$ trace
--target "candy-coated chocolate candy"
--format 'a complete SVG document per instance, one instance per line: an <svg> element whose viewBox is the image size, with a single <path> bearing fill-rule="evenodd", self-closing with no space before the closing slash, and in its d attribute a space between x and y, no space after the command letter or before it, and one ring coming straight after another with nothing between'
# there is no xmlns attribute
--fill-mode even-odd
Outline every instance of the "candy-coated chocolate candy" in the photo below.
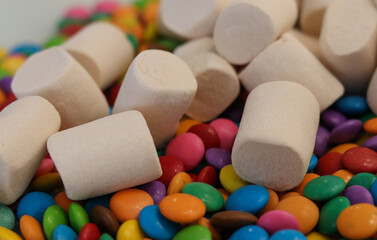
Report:
<svg viewBox="0 0 377 240"><path fill-rule="evenodd" d="M365 97L359 96L345 96L347 97L343 97L336 102L336 106L338 110L344 114L349 115L360 115L364 114L369 110L368 105L366 100Z"/></svg>
<svg viewBox="0 0 377 240"><path fill-rule="evenodd" d="M279 198L277 194L274 190L271 189L267 189L269 193L269 200L265 207L262 209L260 213L263 214L272 210L274 210L276 206L279 202Z"/></svg>
<svg viewBox="0 0 377 240"><path fill-rule="evenodd" d="M26 60L25 56L24 56L20 54L18 54L9 56L5 59L4 59L1 65L1 68L4 70L10 72L13 76L16 72Z"/></svg>
<svg viewBox="0 0 377 240"><path fill-rule="evenodd" d="M184 172L180 172L174 176L169 185L167 191L167 195L170 195L176 193L180 193L185 185L191 183L192 179L191 179L190 175Z"/></svg>
<svg viewBox="0 0 377 240"><path fill-rule="evenodd" d="M229 239L230 240L239 240L250 239L261 240L265 240L269 239L268 236L267 232L262 228L254 225L249 225L241 228L234 232Z"/></svg>
<svg viewBox="0 0 377 240"><path fill-rule="evenodd" d="M177 136L171 140L167 146L166 151L166 155L175 156L182 160L184 164L187 171L191 170L197 166L202 159L204 155L205 149L204 144L200 137L195 134L191 133L184 133L184 134Z"/></svg>
<svg viewBox="0 0 377 240"><path fill-rule="evenodd" d="M89 18L90 14L90 12L86 7L80 6L75 6L66 10L64 15L66 18L81 19L85 20L85 19Z"/></svg>
<svg viewBox="0 0 377 240"><path fill-rule="evenodd" d="M362 147L356 147L358 148L353 148L348 150L344 153L342 158L342 162L345 168L355 173L367 172L372 173L377 171L377 152L374 151L368 148Z"/></svg>
<svg viewBox="0 0 377 240"><path fill-rule="evenodd" d="M220 148L225 149L223 150L231 151L232 149L235 138L238 131L238 126L232 121L225 118L219 118L214 120L209 124L213 127L214 127L220 139Z"/></svg>
<svg viewBox="0 0 377 240"><path fill-rule="evenodd" d="M203 123L197 120L191 119L186 119L181 121L180 122L177 129L176 134L177 136L185 133L193 126Z"/></svg>
<svg viewBox="0 0 377 240"><path fill-rule="evenodd" d="M84 225L87 225L85 224L89 223L89 218L87 213L83 207L77 203L74 202L70 204L69 211L69 219L72 226L74 230L79 234Z"/></svg>
<svg viewBox="0 0 377 240"><path fill-rule="evenodd" d="M113 1L109 0L111 1L101 1L97 2L95 6L95 10L96 12L107 13L112 13L119 7L119 3L117 1Z"/></svg>
<svg viewBox="0 0 377 240"><path fill-rule="evenodd" d="M377 118L373 118L371 119L370 119L364 123L364 127L363 125L365 131L373 134L377 134Z"/></svg>
<svg viewBox="0 0 377 240"><path fill-rule="evenodd" d="M97 240L100 238L101 234L98 228L95 224L91 223L87 223L81 230L81 231L79 235L78 240Z"/></svg>
<svg viewBox="0 0 377 240"><path fill-rule="evenodd" d="M318 158L314 155L312 155L309 165L307 172L308 173L309 173L314 170L315 166L316 167L318 163Z"/></svg>
<svg viewBox="0 0 377 240"><path fill-rule="evenodd" d="M109 209L110 209L110 202L113 195L114 194L109 194L103 196L92 198L88 200L87 201L84 207L89 216L90 215L93 208L98 205L103 206Z"/></svg>
<svg viewBox="0 0 377 240"><path fill-rule="evenodd" d="M206 183L213 186L216 186L218 181L218 176L217 172L215 168L211 166L207 166L203 168L199 173L196 180L198 182Z"/></svg>
<svg viewBox="0 0 377 240"><path fill-rule="evenodd" d="M304 178L300 184L300 185L295 188L294 191L298 192L299 194L303 195L303 191L308 182L309 182L314 179L320 177L318 174L314 173L307 173L304 177Z"/></svg>
<svg viewBox="0 0 377 240"><path fill-rule="evenodd" d="M309 233L316 225L318 221L319 215L319 210L315 203L305 197L299 196L294 196L281 201L276 207L276 209L284 210L294 215L299 222L300 226L300 231L305 234Z"/></svg>
<svg viewBox="0 0 377 240"><path fill-rule="evenodd" d="M280 201L281 201L287 198L295 196L303 196L299 193L297 192L289 192L285 193L281 198L280 196Z"/></svg>
<svg viewBox="0 0 377 240"><path fill-rule="evenodd" d="M191 178L191 182L195 182L197 179L197 175L194 173L188 173L188 174Z"/></svg>
<svg viewBox="0 0 377 240"><path fill-rule="evenodd" d="M16 233L4 227L0 226L0 239L3 240L22 240L22 238Z"/></svg>
<svg viewBox="0 0 377 240"><path fill-rule="evenodd" d="M221 229L230 230L228 231L233 231L245 226L254 224L257 222L258 218L252 214L246 212L240 211L224 211L216 213L211 217L210 221L212 225Z"/></svg>
<svg viewBox="0 0 377 240"><path fill-rule="evenodd" d="M27 57L41 50L41 48L39 45L27 43L23 43L25 44L19 44L12 48L11 53L12 54L21 54Z"/></svg>
<svg viewBox="0 0 377 240"><path fill-rule="evenodd" d="M303 193L304 196L310 199L315 201L319 201L328 200L336 196L341 193L344 189L345 187L345 183L343 179L339 177L332 175L327 175L316 178L309 182L305 187Z"/></svg>
<svg viewBox="0 0 377 240"><path fill-rule="evenodd" d="M362 147L365 147L375 151L377 151L377 136L372 136L363 143Z"/></svg>
<svg viewBox="0 0 377 240"><path fill-rule="evenodd" d="M5 99L7 94L8 95L12 92L11 87L11 83L13 79L12 77L8 76L7 77L3 77L1 78L0 76L0 90L1 88L4 94L3 98L4 97ZM3 101L0 102L4 103L4 99ZM1 73L1 69L0 71Z"/></svg>
<svg viewBox="0 0 377 240"><path fill-rule="evenodd" d="M327 127L331 129L341 124L347 120L347 119L341 112L331 109L330 109L323 111L321 114L321 122Z"/></svg>
<svg viewBox="0 0 377 240"><path fill-rule="evenodd" d="M186 171L185 170L185 166L183 162L178 157L170 156L161 156L159 158L162 170L162 176L157 180L161 182L167 187L172 179L177 173Z"/></svg>
<svg viewBox="0 0 377 240"><path fill-rule="evenodd" d="M68 225L69 223L68 217L67 214L63 208L58 205L52 205L46 210L43 216L43 228L45 235L48 240L51 240L53 237L53 233L55 229L57 226L62 224L64 225Z"/></svg>
<svg viewBox="0 0 377 240"><path fill-rule="evenodd" d="M316 173L322 176L323 175L330 175L339 170L343 168L342 161L342 154L341 154L337 152L330 152L321 157L318 161L318 163L315 172Z"/></svg>
<svg viewBox="0 0 377 240"><path fill-rule="evenodd" d="M54 202L55 200L56 204L64 208L64 209L68 214L69 210L69 207L72 202L75 202L71 200L67 197L67 196L65 192L62 192L58 193L54 198Z"/></svg>
<svg viewBox="0 0 377 240"><path fill-rule="evenodd" d="M365 188L359 185L354 185L347 188L346 189L343 194L343 196L348 198L351 204L352 205L360 203L368 203L374 205L374 201L372 196L368 189Z"/></svg>
<svg viewBox="0 0 377 240"><path fill-rule="evenodd" d="M222 168L219 175L219 179L221 183L225 190L231 193L242 187L249 185L250 184L246 182L241 179L235 172L232 165L231 164Z"/></svg>
<svg viewBox="0 0 377 240"><path fill-rule="evenodd" d="M20 220L20 226L21 232L25 240L33 240L37 239L44 240L45 238L41 224L34 218L28 215L23 215Z"/></svg>
<svg viewBox="0 0 377 240"><path fill-rule="evenodd" d="M220 192L217 189L210 185L205 183L197 182L193 182L195 183L190 183L184 186L182 190L182 193L184 193L192 195L198 198L205 204L207 213L208 212L215 212L221 209L224 205L224 199Z"/></svg>
<svg viewBox="0 0 377 240"><path fill-rule="evenodd" d="M51 158L44 158L42 162L34 175L34 178L37 178L48 173L51 173L53 170L55 166Z"/></svg>
<svg viewBox="0 0 377 240"><path fill-rule="evenodd" d="M67 40L67 37L62 35L56 35L58 36L54 36L50 38L44 43L44 47L45 49L48 48L61 45L62 44Z"/></svg>
<svg viewBox="0 0 377 240"><path fill-rule="evenodd" d="M117 233L116 239L119 240L141 240L145 237L146 237L145 233L142 230L139 224L138 220L132 219L134 220L129 220L123 223L120 227Z"/></svg>
<svg viewBox="0 0 377 240"><path fill-rule="evenodd" d="M184 240L188 239L195 240L211 240L212 238L211 232L205 227L200 225L194 225L186 227L179 232L174 236L173 240Z"/></svg>
<svg viewBox="0 0 377 240"><path fill-rule="evenodd" d="M209 165L213 166L216 170L220 171L224 166L231 164L231 154L229 151L219 148L211 148L206 150L205 155L206 161L207 161Z"/></svg>
<svg viewBox="0 0 377 240"><path fill-rule="evenodd" d="M298 232L300 228L298 220L292 214L282 210L272 210L262 215L259 219L257 223L257 225L263 228L264 229L271 235L281 230L287 229L291 229L298 230Z"/></svg>
<svg viewBox="0 0 377 240"><path fill-rule="evenodd" d="M63 189L63 184L61 179L60 174L55 172L56 173L48 173L41 176L33 180L31 184L31 188L35 191L47 192L51 192L55 190L59 190Z"/></svg>
<svg viewBox="0 0 377 240"><path fill-rule="evenodd" d="M0 226L10 229L13 229L15 224L15 216L12 210L6 206L2 204L0 204Z"/></svg>
<svg viewBox="0 0 377 240"><path fill-rule="evenodd" d="M40 223L42 223L43 219L43 215L47 208L55 204L54 199L49 195L45 193L39 192L33 192L26 194L21 200L17 208L17 216L19 220L23 215L28 215L33 217Z"/></svg>
<svg viewBox="0 0 377 240"><path fill-rule="evenodd" d="M258 213L261 210L267 205L269 198L269 193L267 189L261 186L257 185L251 185L240 188L232 193L227 200L225 206L226 210L236 210L248 212L254 214Z"/></svg>
<svg viewBox="0 0 377 240"><path fill-rule="evenodd" d="M161 200L166 196L166 188L164 184L162 182L158 181L153 181L140 186L139 187L140 189L146 191L153 199L155 205L158 205Z"/></svg>
<svg viewBox="0 0 377 240"><path fill-rule="evenodd" d="M345 169L340 169L342 170L339 170L332 174L335 176L341 177L345 182L347 184L349 181L354 175L353 173Z"/></svg>
<svg viewBox="0 0 377 240"><path fill-rule="evenodd" d="M374 204L377 205L377 181L374 181L370 189L370 192L374 200Z"/></svg>
<svg viewBox="0 0 377 240"><path fill-rule="evenodd" d="M361 133L363 124L360 120L356 119L350 119L335 127L330 133L330 137L329 142L332 144L339 144L343 143L350 142L356 139L360 133Z"/></svg>
<svg viewBox="0 0 377 240"><path fill-rule="evenodd" d="M306 236L307 240L333 240L333 238L328 237L320 233L313 231L307 235Z"/></svg>
<svg viewBox="0 0 377 240"><path fill-rule="evenodd" d="M221 240L222 238L218 231L215 228L211 223L210 220L205 217L203 217L196 221L191 225L200 225L207 228L210 232L213 240Z"/></svg>
<svg viewBox="0 0 377 240"><path fill-rule="evenodd" d="M374 205L363 203L359 203L361 204L356 204L349 207L343 210L339 215L337 221L337 228L340 234L344 237L354 239L361 239L371 237L377 230L377 209Z"/></svg>
<svg viewBox="0 0 377 240"><path fill-rule="evenodd" d="M162 200L159 205L160 210L163 216L172 221L180 223L187 223L192 222L199 219L204 216L206 210L205 205L200 199L194 196L188 194L180 193L169 195Z"/></svg>
<svg viewBox="0 0 377 240"><path fill-rule="evenodd" d="M71 228L65 225L58 225L55 229L53 233L53 239L56 240L76 240L78 237L74 230Z"/></svg>
<svg viewBox="0 0 377 240"><path fill-rule="evenodd" d="M320 157L324 155L328 151L329 145L330 132L324 127L320 125L319 124L318 128L315 141L315 147L313 151L315 155L319 156Z"/></svg>
<svg viewBox="0 0 377 240"><path fill-rule="evenodd" d="M110 235L106 233L103 233L100 238L99 240L114 240L114 238Z"/></svg>
<svg viewBox="0 0 377 240"><path fill-rule="evenodd" d="M355 185L359 185L364 187L369 190L370 190L372 185L377 178L377 176L373 174L369 173L360 173L351 178L347 184L347 188L348 187Z"/></svg>
<svg viewBox="0 0 377 240"><path fill-rule="evenodd" d="M173 238L175 234L179 231L181 227L180 224L171 221L167 219L161 214L158 206L152 205L154 206L147 206L140 212L139 219L140 226L145 233L150 237L157 240L168 240Z"/></svg>
<svg viewBox="0 0 377 240"><path fill-rule="evenodd" d="M202 123L203 124L198 124L191 127L187 132L190 132L195 134L201 138L204 144L206 150L207 149L212 148L216 148L220 146L220 140L218 135L214 127L208 124Z"/></svg>
<svg viewBox="0 0 377 240"><path fill-rule="evenodd" d="M91 219L94 224L103 232L109 233L111 236L115 237L118 230L120 226L118 221L113 213L108 209L102 206L97 206L93 207L91 214Z"/></svg>
<svg viewBox="0 0 377 240"><path fill-rule="evenodd" d="M318 227L319 232L328 235L336 234L337 230L336 222L339 215L343 210L351 205L349 200L345 197L340 196L334 198L326 203L321 209L319 218Z"/></svg>
<svg viewBox="0 0 377 240"><path fill-rule="evenodd" d="M231 194L224 189L221 188L217 190L222 194L222 195L224 199L224 204L228 198L230 195Z"/></svg>
<svg viewBox="0 0 377 240"><path fill-rule="evenodd" d="M337 152L342 154L346 151L350 149L356 147L360 147L356 144L352 143L343 143L345 144L341 144L337 146L336 146L329 150L329 152Z"/></svg>
<svg viewBox="0 0 377 240"><path fill-rule="evenodd" d="M301 232L294 230L290 230L290 229L288 230L282 230L277 232L273 235L271 236L270 240L307 240L307 238Z"/></svg>

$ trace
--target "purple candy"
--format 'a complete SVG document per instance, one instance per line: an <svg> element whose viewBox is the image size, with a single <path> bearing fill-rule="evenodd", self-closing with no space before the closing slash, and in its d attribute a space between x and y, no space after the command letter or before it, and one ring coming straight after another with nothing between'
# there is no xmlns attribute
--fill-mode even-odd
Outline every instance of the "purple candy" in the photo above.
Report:
<svg viewBox="0 0 377 240"><path fill-rule="evenodd" d="M164 184L162 182L158 181L153 181L139 186L138 188L145 191L150 194L154 201L154 205L158 205L161 200L166 196L166 188Z"/></svg>
<svg viewBox="0 0 377 240"><path fill-rule="evenodd" d="M374 201L372 196L370 192L365 188L359 185L354 185L347 188L346 189L343 194L343 196L347 197L352 205L360 203L368 203L374 205Z"/></svg>
<svg viewBox="0 0 377 240"><path fill-rule="evenodd" d="M377 136L372 136L374 137L371 137L364 142L362 146L365 147L369 148L375 151L377 151Z"/></svg>
<svg viewBox="0 0 377 240"><path fill-rule="evenodd" d="M340 144L344 143L351 142L356 139L362 130L363 124L360 120L356 119L350 119L339 125L333 129L330 133L330 138L329 142L332 144Z"/></svg>
<svg viewBox="0 0 377 240"><path fill-rule="evenodd" d="M324 127L320 125L318 128L315 143L314 154L319 158L326 154L328 152L329 148L328 144L330 135L329 131Z"/></svg>
<svg viewBox="0 0 377 240"><path fill-rule="evenodd" d="M8 94L12 91L11 88L12 77L2 77L4 78L0 79L0 88L5 92L3 93Z"/></svg>
<svg viewBox="0 0 377 240"><path fill-rule="evenodd" d="M329 109L330 110L325 110L321 115L321 122L327 127L331 129L345 122L347 119L343 114L335 110Z"/></svg>
<svg viewBox="0 0 377 240"><path fill-rule="evenodd" d="M205 157L209 165L213 166L216 170L220 170L225 166L231 164L231 153L228 151L218 148L209 148L205 153Z"/></svg>

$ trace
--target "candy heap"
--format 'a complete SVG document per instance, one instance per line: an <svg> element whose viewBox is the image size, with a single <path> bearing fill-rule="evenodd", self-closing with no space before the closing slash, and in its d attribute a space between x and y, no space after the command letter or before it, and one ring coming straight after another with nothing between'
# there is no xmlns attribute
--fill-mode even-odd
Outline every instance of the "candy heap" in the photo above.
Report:
<svg viewBox="0 0 377 240"><path fill-rule="evenodd" d="M85 7L69 8L57 26L58 32L43 45L20 44L8 52L0 47L0 208L0 239L110 240L145 239L206 240L239 239L276 240L377 239L377 81L376 64L377 28L377 9L371 0L161 0L137 0L131 5L121 5L114 1L99 2L92 10Z"/></svg>

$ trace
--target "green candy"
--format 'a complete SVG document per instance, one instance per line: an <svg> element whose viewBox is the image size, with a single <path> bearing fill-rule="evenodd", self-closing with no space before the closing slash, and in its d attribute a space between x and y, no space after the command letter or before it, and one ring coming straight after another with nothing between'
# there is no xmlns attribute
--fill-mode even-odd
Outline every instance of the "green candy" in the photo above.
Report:
<svg viewBox="0 0 377 240"><path fill-rule="evenodd" d="M61 206L57 205L51 205L45 212L43 218L43 228L45 235L48 240L52 240L53 238L53 233L56 227L61 224L65 225L69 225L68 217L65 211Z"/></svg>
<svg viewBox="0 0 377 240"><path fill-rule="evenodd" d="M359 119L364 123L369 120L373 118L377 117L377 115L372 112L369 113L364 115Z"/></svg>
<svg viewBox="0 0 377 240"><path fill-rule="evenodd" d="M347 186L348 187L355 185L359 185L364 187L369 190L370 190L373 183L377 178L377 176L373 174L369 173L359 173L352 177L348 183Z"/></svg>
<svg viewBox="0 0 377 240"><path fill-rule="evenodd" d="M199 182L194 182L188 184L183 187L182 192L183 193L189 194L194 196L198 198L205 204L207 212L214 212L219 210L223 207L224 203L224 199L222 195L217 189L210 185L205 183Z"/></svg>
<svg viewBox="0 0 377 240"><path fill-rule="evenodd" d="M89 218L87 213L83 207L77 203L74 202L70 204L69 209L69 219L72 226L75 231L79 234L82 228L88 223L89 223Z"/></svg>
<svg viewBox="0 0 377 240"><path fill-rule="evenodd" d="M90 17L90 21L111 21L111 15L107 13L95 13Z"/></svg>
<svg viewBox="0 0 377 240"><path fill-rule="evenodd" d="M114 238L110 235L106 233L103 233L100 238L99 240L114 240Z"/></svg>
<svg viewBox="0 0 377 240"><path fill-rule="evenodd" d="M58 46L64 43L67 39L67 37L59 35L56 36L49 39L45 42L44 47L46 49L51 47Z"/></svg>
<svg viewBox="0 0 377 240"><path fill-rule="evenodd" d="M129 40L133 47L135 53L136 53L139 47L139 44L136 38L131 34L126 34L127 39Z"/></svg>
<svg viewBox="0 0 377 240"><path fill-rule="evenodd" d="M199 225L194 225L187 227L178 232L174 237L173 240L189 240L187 239L194 240L211 240L212 238L212 236L210 232L206 227Z"/></svg>
<svg viewBox="0 0 377 240"><path fill-rule="evenodd" d="M11 209L6 206L2 204L0 204L0 226L4 227L11 230L14 228L15 222L15 216Z"/></svg>
<svg viewBox="0 0 377 240"><path fill-rule="evenodd" d="M67 26L72 25L84 25L85 23L86 22L80 19L69 18L65 18L65 19L60 20L57 25L58 29L61 29Z"/></svg>
<svg viewBox="0 0 377 240"><path fill-rule="evenodd" d="M0 79L4 77L5 77L12 76L10 75L12 74L7 71L0 68Z"/></svg>
<svg viewBox="0 0 377 240"><path fill-rule="evenodd" d="M318 229L320 233L327 235L331 235L336 233L337 231L337 227L336 222L339 215L343 210L351 205L347 197L339 196L327 202L322 208L320 214L318 225Z"/></svg>
<svg viewBox="0 0 377 240"><path fill-rule="evenodd" d="M162 37L156 40L156 42L160 44L170 51L172 51L177 47L182 44L182 42L178 40L173 39L165 37Z"/></svg>
<svg viewBox="0 0 377 240"><path fill-rule="evenodd" d="M305 187L303 191L304 196L310 199L315 201L319 201L328 200L336 196L341 193L344 189L345 187L345 183L343 179L337 176L331 175L326 175L314 179L309 182Z"/></svg>

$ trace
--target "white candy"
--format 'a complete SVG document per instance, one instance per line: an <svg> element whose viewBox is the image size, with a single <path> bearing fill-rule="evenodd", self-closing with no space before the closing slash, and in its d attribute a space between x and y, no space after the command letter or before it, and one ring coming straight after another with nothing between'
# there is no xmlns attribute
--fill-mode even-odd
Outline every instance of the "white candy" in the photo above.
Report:
<svg viewBox="0 0 377 240"><path fill-rule="evenodd" d="M324 19L320 39L320 44L324 57L333 73L342 81L348 93L365 93L370 79L376 66L377 18L377 10L373 3L369 0L334 0L328 7Z"/></svg>
<svg viewBox="0 0 377 240"><path fill-rule="evenodd" d="M377 70L376 70L369 84L369 86L367 92L367 101L370 108L376 115L377 113Z"/></svg>
<svg viewBox="0 0 377 240"><path fill-rule="evenodd" d="M178 57L168 52L159 50L147 50L140 53L131 64L120 89L116 100L114 106L113 112L116 113L129 110L137 110L141 112L145 118L154 140L157 147L162 147L167 141L173 137L178 126L179 121L190 105L195 95L197 88L197 82L190 69L185 62Z"/></svg>
<svg viewBox="0 0 377 240"><path fill-rule="evenodd" d="M100 88L104 89L113 83L123 73L124 73L134 57L134 51L132 45L126 37L124 33L114 25L106 22L96 22L90 24L76 34L61 46L70 53L81 65L85 67Z"/></svg>
<svg viewBox="0 0 377 240"><path fill-rule="evenodd" d="M212 38L210 37L202 37L204 38L200 38L192 40L191 40L179 46L174 50L174 54L179 57L182 58L191 56L204 52L214 52L215 50L214 42Z"/></svg>
<svg viewBox="0 0 377 240"><path fill-rule="evenodd" d="M313 152L318 124L319 124L319 105L312 93L300 84L291 82L278 81L263 84L254 89L249 95L246 103L239 130L235 140L232 152L232 163L235 171L243 180L279 191L289 190L299 185L305 175Z"/></svg>
<svg viewBox="0 0 377 240"><path fill-rule="evenodd" d="M236 73L233 67L223 59L214 53L210 52L205 52L184 59L191 69L195 76L198 84L197 92L194 99L186 114L192 118L205 122L212 120L223 112L237 97L240 91L240 84Z"/></svg>
<svg viewBox="0 0 377 240"><path fill-rule="evenodd" d="M13 79L11 87L17 98L34 95L42 96L55 106L62 119L61 128L64 129L76 126L108 115L109 109L105 96L95 83L88 73L77 61L61 48L54 47L32 55L20 68Z"/></svg>
<svg viewBox="0 0 377 240"><path fill-rule="evenodd" d="M82 200L110 193L149 182L159 178L162 174L161 166L158 157L153 141L143 116L137 111L129 111L109 116L74 128L72 128L52 135L47 141L48 150L61 176L68 198L75 200Z"/></svg>
<svg viewBox="0 0 377 240"><path fill-rule="evenodd" d="M291 28L297 20L297 5L295 0L236 0L223 10L216 22L214 33L214 39L217 52L231 63L241 65L249 62L260 52L271 43L280 35Z"/></svg>
<svg viewBox="0 0 377 240"><path fill-rule="evenodd" d="M309 34L315 35L319 35L321 31L322 23L324 14L327 7L333 0L302 0L301 6L300 17L300 28L305 32Z"/></svg>
<svg viewBox="0 0 377 240"><path fill-rule="evenodd" d="M288 32L291 34L298 40L311 52L322 62L323 58L322 52L321 51L319 42L319 38L316 37L312 35L307 34L296 29L292 29Z"/></svg>
<svg viewBox="0 0 377 240"><path fill-rule="evenodd" d="M290 81L302 84L312 92L319 102L321 111L323 111L344 94L344 87L321 63L315 56L298 41L295 37L288 33L286 33L278 40L269 46L258 55L239 75L242 83L246 90L250 91L262 83L274 81Z"/></svg>
<svg viewBox="0 0 377 240"><path fill-rule="evenodd" d="M41 97L35 96L30 96L15 101L0 112L0 199L0 203L8 205L16 201L26 189L44 157L47 153L46 144L48 137L59 130L60 126L60 117L57 111L48 101Z"/></svg>

